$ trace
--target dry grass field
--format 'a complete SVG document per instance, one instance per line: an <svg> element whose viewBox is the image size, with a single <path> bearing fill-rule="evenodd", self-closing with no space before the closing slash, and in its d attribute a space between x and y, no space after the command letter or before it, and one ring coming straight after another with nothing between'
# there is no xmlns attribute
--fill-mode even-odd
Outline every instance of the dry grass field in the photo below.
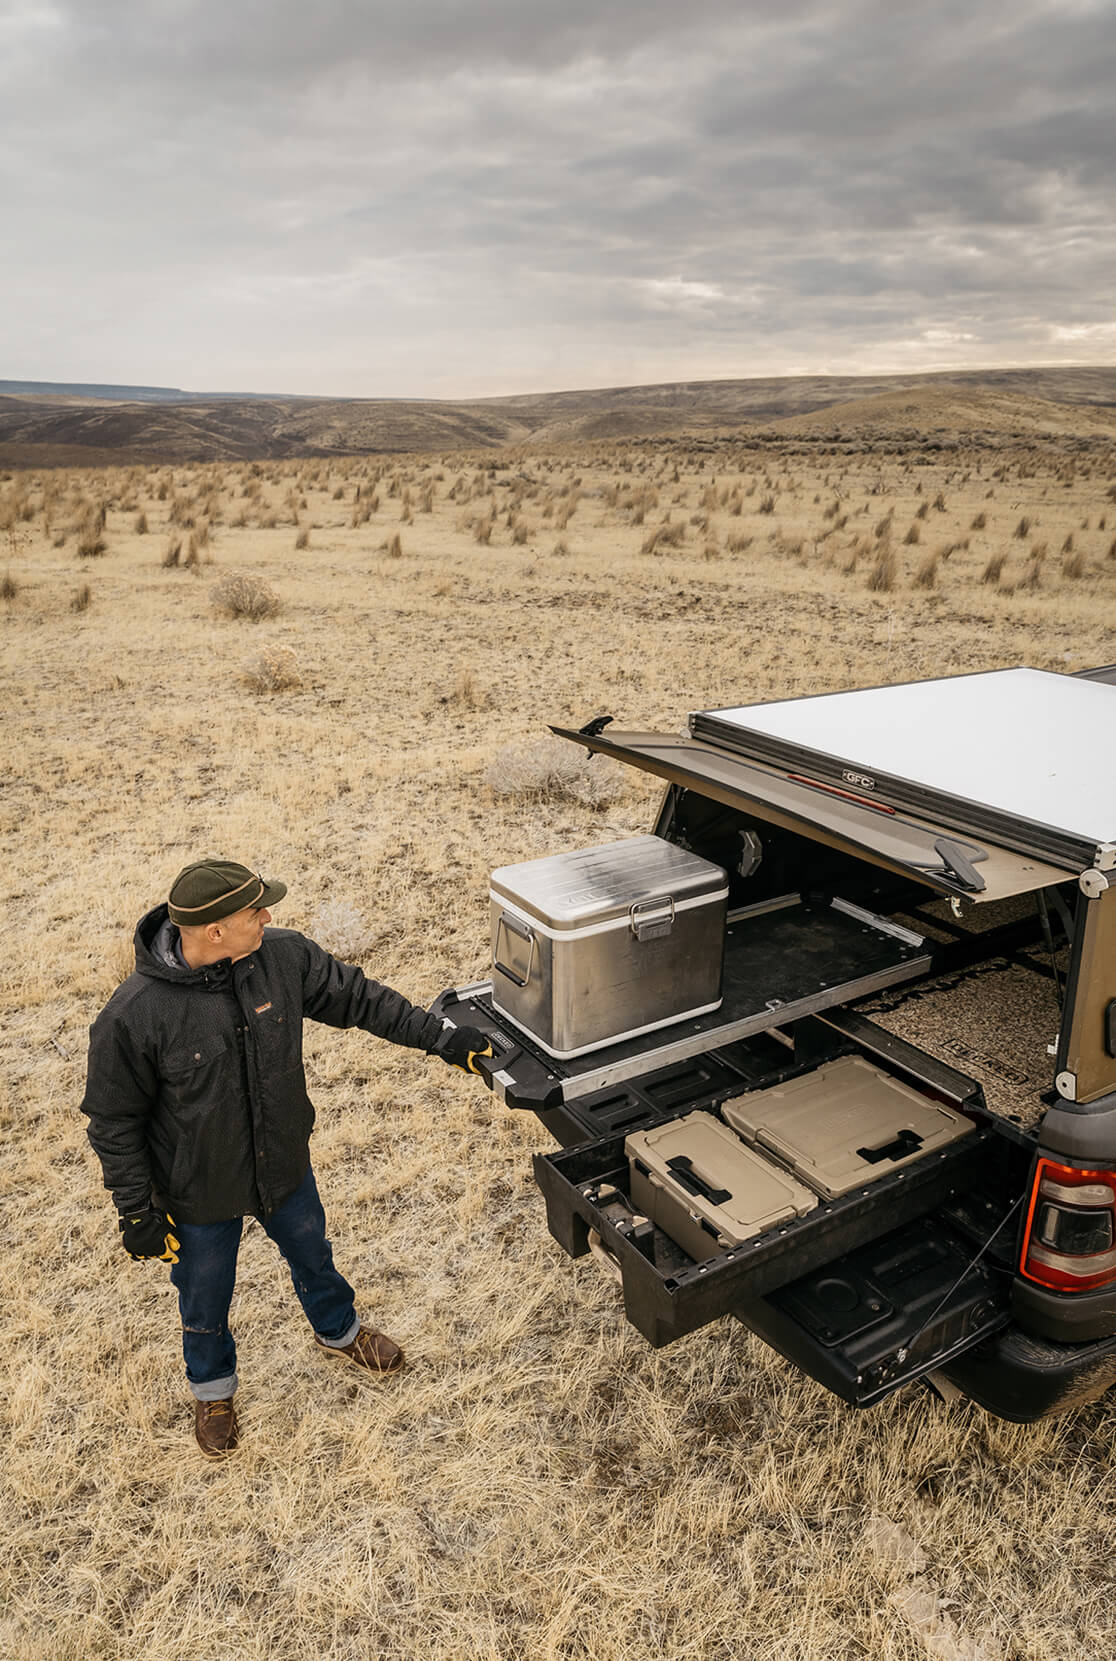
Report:
<svg viewBox="0 0 1116 1661"><path fill-rule="evenodd" d="M549 1139L459 1074L359 1033L309 1031L316 1163L339 1264L362 1289L364 1311L408 1348L412 1367L378 1389L356 1386L321 1363L268 1240L249 1226L233 1315L241 1353L242 1449L216 1468L197 1454L167 1271L125 1259L79 1113L87 1025L129 966L131 928L189 858L220 851L285 879L291 891L278 916L420 1001L485 973L490 867L647 829L658 793L653 782L549 754L544 728L608 711L629 724L679 726L690 708L1012 664L1071 669L1116 659L1116 449L1090 426L1088 436L942 449L703 439L416 457L20 473L0 476L5 963L2 1068L3 1531L0 1655L6 1661L371 1661L851 1660L1100 1661L1116 1650L1112 1401L1024 1429L912 1387L863 1416L843 1407L727 1320L656 1353L624 1322L616 1291L588 1258L570 1264L548 1236L529 1156Z"/></svg>

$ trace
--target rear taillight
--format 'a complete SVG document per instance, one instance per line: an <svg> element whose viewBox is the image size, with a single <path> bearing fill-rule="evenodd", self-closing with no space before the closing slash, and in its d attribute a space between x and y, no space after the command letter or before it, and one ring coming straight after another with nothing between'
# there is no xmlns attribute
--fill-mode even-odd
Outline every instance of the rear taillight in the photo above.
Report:
<svg viewBox="0 0 1116 1661"><path fill-rule="evenodd" d="M1036 1283L1060 1291L1086 1290L1116 1282L1116 1171L1074 1168L1045 1158L1038 1159L1022 1244L1020 1274Z"/></svg>

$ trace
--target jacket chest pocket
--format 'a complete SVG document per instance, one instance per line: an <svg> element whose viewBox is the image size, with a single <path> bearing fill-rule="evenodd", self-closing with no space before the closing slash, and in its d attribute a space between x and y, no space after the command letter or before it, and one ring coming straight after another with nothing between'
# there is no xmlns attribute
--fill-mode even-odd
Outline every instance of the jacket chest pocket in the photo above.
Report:
<svg viewBox="0 0 1116 1661"><path fill-rule="evenodd" d="M262 1064L274 1071L301 1066L301 1022L281 1010L270 1009L249 1014L247 1032L253 1041Z"/></svg>
<svg viewBox="0 0 1116 1661"><path fill-rule="evenodd" d="M164 1103L181 1123L207 1112L228 1093L228 1074L235 1063L228 1036L221 1034L207 1034L203 1036L187 1037L167 1049L160 1058L161 1096Z"/></svg>
<svg viewBox="0 0 1116 1661"><path fill-rule="evenodd" d="M223 1035L207 1035L203 1037L184 1040L164 1053L160 1062L160 1071L167 1080L185 1079L221 1062L228 1052L228 1039Z"/></svg>

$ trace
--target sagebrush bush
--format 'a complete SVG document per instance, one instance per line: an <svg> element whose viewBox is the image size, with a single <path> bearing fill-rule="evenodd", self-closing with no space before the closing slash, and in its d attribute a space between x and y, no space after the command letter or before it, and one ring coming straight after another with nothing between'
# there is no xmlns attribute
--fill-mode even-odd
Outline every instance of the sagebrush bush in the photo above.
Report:
<svg viewBox="0 0 1116 1661"><path fill-rule="evenodd" d="M619 799L628 789L628 780L621 766L605 757L592 757L566 741L546 737L509 744L497 751L487 769L486 781L493 794L545 800L572 800L593 808L602 808Z"/></svg>
<svg viewBox="0 0 1116 1661"><path fill-rule="evenodd" d="M210 590L210 600L217 610L233 618L242 618L256 622L274 616L279 612L281 603L278 596L270 586L260 578L243 574L226 576Z"/></svg>
<svg viewBox="0 0 1116 1661"><path fill-rule="evenodd" d="M241 675L241 682L255 693L263 694L298 688L303 682L296 655L290 647L272 645L265 648L244 666Z"/></svg>
<svg viewBox="0 0 1116 1661"><path fill-rule="evenodd" d="M319 907L313 920L311 932L313 939L334 956L345 962L355 962L371 951L376 943L376 937L360 912L352 903L342 900L326 901Z"/></svg>

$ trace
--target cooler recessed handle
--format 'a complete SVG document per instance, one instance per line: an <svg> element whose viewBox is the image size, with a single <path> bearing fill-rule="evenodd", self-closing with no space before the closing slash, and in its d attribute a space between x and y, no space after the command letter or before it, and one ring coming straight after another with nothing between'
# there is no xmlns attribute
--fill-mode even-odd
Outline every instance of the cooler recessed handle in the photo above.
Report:
<svg viewBox="0 0 1116 1661"><path fill-rule="evenodd" d="M533 931L528 927L502 911L497 926L493 963L496 969L518 987L523 988L528 984L533 966L536 940ZM500 961L502 931L507 935L513 935L529 945L526 968L522 975L515 969Z"/></svg>

